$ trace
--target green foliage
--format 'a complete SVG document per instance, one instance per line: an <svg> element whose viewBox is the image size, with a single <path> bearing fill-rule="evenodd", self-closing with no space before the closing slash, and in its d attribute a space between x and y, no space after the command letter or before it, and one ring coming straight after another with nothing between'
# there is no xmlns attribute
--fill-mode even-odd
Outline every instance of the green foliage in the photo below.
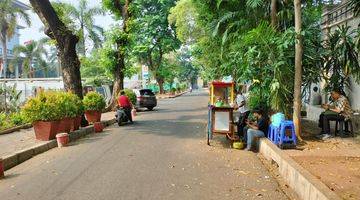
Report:
<svg viewBox="0 0 360 200"><path fill-rule="evenodd" d="M177 60L179 67L179 71L177 77L178 78L180 82L185 82L194 83L197 81L199 74L200 69L198 65L192 61L193 59L193 50L188 46L183 46L177 53L176 61Z"/></svg>
<svg viewBox="0 0 360 200"><path fill-rule="evenodd" d="M40 63L46 62L43 58L43 56L47 54L46 50L44 47L45 40L42 40L38 41L29 41L27 44L14 47L14 54L15 60L14 58L13 62L16 66L20 62L24 63L23 64L23 74L21 74L21 77L28 77L33 78L34 74L34 70L37 70L31 67L32 63L36 60L37 64L38 67ZM25 55L25 59L24 57L23 55Z"/></svg>
<svg viewBox="0 0 360 200"><path fill-rule="evenodd" d="M80 58L81 66L80 71L81 69L81 74L83 78L102 77L106 78L108 76L112 76L108 74L106 70L101 63L101 59L100 50L94 50L89 56Z"/></svg>
<svg viewBox="0 0 360 200"><path fill-rule="evenodd" d="M201 33L201 29L196 25L197 21L196 22L197 13L192 0L180 0L182 1L177 1L176 6L172 7L170 10L170 14L168 18L170 24L174 24L176 27L176 32L179 39L182 43L191 43L196 39L200 37Z"/></svg>
<svg viewBox="0 0 360 200"><path fill-rule="evenodd" d="M25 120L31 123L38 121L52 121L59 120L66 117L75 117L81 115L84 111L84 107L80 98L76 95L70 92L50 91L46 91L48 92L43 92L39 93L36 97L31 98L26 102L21 111L21 113L24 117L24 121Z"/></svg>
<svg viewBox="0 0 360 200"><path fill-rule="evenodd" d="M270 107L269 99L270 95L270 91L264 90L261 86L261 84L254 84L256 85L252 85L252 88L249 94L248 103L248 105L250 109L261 108L265 111L269 109Z"/></svg>
<svg viewBox="0 0 360 200"><path fill-rule="evenodd" d="M26 118L26 120L30 122L31 123L38 121L53 121L62 119L65 116L62 110L64 108L60 107L60 105L58 97L58 92L50 91L48 92L42 92L40 93L35 97L29 99L22 108L22 112Z"/></svg>
<svg viewBox="0 0 360 200"><path fill-rule="evenodd" d="M325 45L324 62L325 63L324 68L325 73L324 77L327 82L326 90L339 89L344 92L345 87L350 85L350 77L353 77L357 83L360 83L360 71L359 58L357 50L356 45L352 37L357 32L353 31L350 31L348 26L341 26L330 35Z"/></svg>
<svg viewBox="0 0 360 200"><path fill-rule="evenodd" d="M122 65L122 61L120 58L124 57L126 66L122 69L124 73L125 77L130 77L137 72L137 68L133 66L133 61L131 60L129 55L130 47L128 44L129 38L128 34L124 33L121 28L117 26L113 26L106 34L106 40L103 46L99 51L92 54L94 58L91 65L103 70L101 73L106 77L113 79L117 68ZM99 76L99 74L95 75L95 76Z"/></svg>
<svg viewBox="0 0 360 200"><path fill-rule="evenodd" d="M18 18L22 18L25 22L27 25L31 25L31 23L29 15L24 10L17 6L14 6L12 0L2 0L0 3L0 8L1 12L0 17L1 22L2 22L0 26L0 33L6 33L4 34L6 35L0 34L0 40L4 39L2 37L4 36L8 38L10 38L15 34L15 30L18 24Z"/></svg>
<svg viewBox="0 0 360 200"><path fill-rule="evenodd" d="M58 101L58 106L59 106L63 109L61 110L64 117L75 117L80 115L83 114L83 110L84 110L83 104L80 98L76 95L70 92L59 92L56 94Z"/></svg>
<svg viewBox="0 0 360 200"><path fill-rule="evenodd" d="M148 66L150 70L159 84L164 82L164 70L163 59L165 54L175 50L181 45L175 34L175 27L168 23L169 9L175 5L175 0L166 1L148 0L138 0L133 2L132 9L132 15L135 19L131 31L134 33L133 36L135 43L133 50L133 55L142 63Z"/></svg>
<svg viewBox="0 0 360 200"><path fill-rule="evenodd" d="M124 53L128 56L127 46L118 46L118 41L120 45L127 40L126 34L124 35L120 28L113 26L106 34L106 38L105 42L101 48L93 51L89 56L80 58L81 64L81 73L82 77L86 78L86 84L91 85L100 86L104 84L111 84L113 80L115 75L116 69L121 63L119 57L120 56L119 52ZM132 60L126 59L126 63L124 63L128 66L124 69L124 73L125 77L130 77L137 73L137 68L132 64Z"/></svg>
<svg viewBox="0 0 360 200"><path fill-rule="evenodd" d="M79 38L78 49L84 56L86 52L85 41L89 38L93 43L95 49L101 47L103 34L103 28L94 24L94 16L102 15L106 12L102 8L94 7L90 8L89 5L88 0L79 0L77 8L71 4L62 2L58 2L52 3L53 6L58 15L65 25L66 24L74 33L75 31Z"/></svg>
<svg viewBox="0 0 360 200"><path fill-rule="evenodd" d="M26 24L30 26L31 23L30 18L27 12L19 7L18 6L14 6L14 4L13 0L2 0L0 3L0 41L2 41L2 51L3 68L0 72L3 77L7 76L8 67L7 52L5 52L7 48L7 44L10 39L16 34L16 30L18 25L18 19L21 18L25 21Z"/></svg>
<svg viewBox="0 0 360 200"><path fill-rule="evenodd" d="M13 112L15 113L11 113L9 116L9 121L10 125L17 126L18 126L22 125L26 123L26 117L20 112Z"/></svg>
<svg viewBox="0 0 360 200"><path fill-rule="evenodd" d="M124 91L126 96L127 96L133 105L135 105L137 101L137 98L135 92L133 92L133 91L129 89L125 89Z"/></svg>
<svg viewBox="0 0 360 200"><path fill-rule="evenodd" d="M255 0L228 1L222 0L214 1L202 0L180 0L172 11L169 20L181 30L177 34L179 38L190 37L191 43L191 63L200 70L200 75L205 81L209 81L231 75L237 84L251 84L249 97L250 107L257 107L272 108L290 114L292 107L293 96L295 44L294 19L294 7L292 1L284 1L278 2L277 7L278 26L274 28L270 26L270 14L269 9L271 1ZM303 59L303 78L304 88L315 82L319 82L322 76L319 72L323 65L324 50L321 44L321 32L319 22L321 18L321 4L308 1L303 3L302 13L304 46ZM178 13L185 13L195 20L191 25L196 26L190 28L189 23ZM190 30L198 30L198 34L191 34L186 32L186 28Z"/></svg>
<svg viewBox="0 0 360 200"><path fill-rule="evenodd" d="M102 0L103 7L108 10L112 13L113 13L117 20L120 20L122 17L122 8L124 5L124 1L126 0Z"/></svg>
<svg viewBox="0 0 360 200"><path fill-rule="evenodd" d="M172 88L171 87L170 92L175 93L177 90L177 88Z"/></svg>
<svg viewBox="0 0 360 200"><path fill-rule="evenodd" d="M106 104L105 100L104 100L103 96L96 92L90 92L88 93L87 93L83 100L84 109L85 111L88 110L102 111L105 108Z"/></svg>
<svg viewBox="0 0 360 200"><path fill-rule="evenodd" d="M351 0L348 2L350 2L349 6L352 8L355 16L359 16L360 14L360 1L356 0Z"/></svg>
<svg viewBox="0 0 360 200"><path fill-rule="evenodd" d="M20 96L22 92L16 90L16 84L15 84L12 86L7 86L3 84L1 84L0 87L0 112L5 112L5 105L8 112L16 112L19 110L20 106ZM4 97L6 92L6 100Z"/></svg>
<svg viewBox="0 0 360 200"><path fill-rule="evenodd" d="M6 113L0 112L0 131L3 130L7 129L12 127L12 124L10 124Z"/></svg>

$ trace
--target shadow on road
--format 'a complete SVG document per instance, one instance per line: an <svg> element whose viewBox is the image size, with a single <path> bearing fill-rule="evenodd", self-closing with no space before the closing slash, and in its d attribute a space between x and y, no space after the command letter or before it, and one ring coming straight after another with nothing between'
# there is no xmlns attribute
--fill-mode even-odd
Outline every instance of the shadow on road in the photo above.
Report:
<svg viewBox="0 0 360 200"><path fill-rule="evenodd" d="M176 120L159 120L145 121L141 121L129 126L124 127L125 130L122 132L126 133L131 132L131 134L142 134L146 135L148 134L164 136L170 137L185 138L206 138L206 123L197 122L183 121L180 119ZM198 117L193 117L193 119L198 119Z"/></svg>

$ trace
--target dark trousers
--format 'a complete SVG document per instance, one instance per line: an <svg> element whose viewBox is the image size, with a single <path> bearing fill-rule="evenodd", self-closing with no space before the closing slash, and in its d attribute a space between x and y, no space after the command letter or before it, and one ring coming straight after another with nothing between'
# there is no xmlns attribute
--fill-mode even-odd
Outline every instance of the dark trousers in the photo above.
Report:
<svg viewBox="0 0 360 200"><path fill-rule="evenodd" d="M242 136L244 132L244 128L246 125L245 120L246 122L246 118L247 120L250 113L250 111L246 111L248 112L242 113L241 114L238 121L237 126L237 132L239 136Z"/></svg>
<svg viewBox="0 0 360 200"><path fill-rule="evenodd" d="M319 127L322 128L322 134L330 134L330 121L342 120L346 119L344 117L338 114L326 114L322 113L319 118Z"/></svg>
<svg viewBox="0 0 360 200"><path fill-rule="evenodd" d="M125 107L127 108L123 108L125 113L127 116L130 122L133 122L132 117L132 113L131 115L132 108L130 107Z"/></svg>

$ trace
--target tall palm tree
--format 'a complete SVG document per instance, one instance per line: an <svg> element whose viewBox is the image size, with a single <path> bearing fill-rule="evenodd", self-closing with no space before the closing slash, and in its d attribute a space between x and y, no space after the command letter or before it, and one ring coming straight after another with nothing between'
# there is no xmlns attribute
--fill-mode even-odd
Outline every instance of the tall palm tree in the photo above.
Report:
<svg viewBox="0 0 360 200"><path fill-rule="evenodd" d="M15 33L15 32L17 25L18 17L23 18L27 25L31 24L29 16L25 11L15 6L14 7L13 0L3 0L1 1L0 2L0 38L2 45L3 67L0 72L0 76L2 75L6 78L8 64L7 51L7 43L8 39L12 37Z"/></svg>
<svg viewBox="0 0 360 200"><path fill-rule="evenodd" d="M67 6L69 10L69 13L66 13L73 19L78 30L77 30L79 38L78 48L80 53L85 57L86 51L85 43L87 38L89 38L94 44L94 48L97 48L101 46L102 37L103 33L103 29L99 26L95 25L94 18L95 16L104 14L104 10L100 8L96 7L90 8L87 0L80 0L79 3L78 7L74 7L73 5L68 4Z"/></svg>
<svg viewBox="0 0 360 200"><path fill-rule="evenodd" d="M20 45L14 48L15 61L18 61L21 55L24 55L25 57L23 61L23 71L22 76L32 78L34 77L34 69L32 68L32 64L35 60L37 62L39 66L44 66L43 62L44 64L42 56L46 54L46 51L44 47L43 48L44 41L40 40L41 41L30 41L28 42L24 45Z"/></svg>

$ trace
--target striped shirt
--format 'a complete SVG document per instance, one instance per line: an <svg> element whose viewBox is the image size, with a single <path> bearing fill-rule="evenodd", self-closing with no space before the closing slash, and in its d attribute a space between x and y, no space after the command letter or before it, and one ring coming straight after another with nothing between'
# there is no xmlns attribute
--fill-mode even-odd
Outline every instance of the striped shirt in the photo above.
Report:
<svg viewBox="0 0 360 200"><path fill-rule="evenodd" d="M333 102L333 106L334 106L340 110L341 111L340 115L344 116L346 119L350 119L353 112L351 108L350 104L347 98L346 97L341 95L337 100Z"/></svg>

